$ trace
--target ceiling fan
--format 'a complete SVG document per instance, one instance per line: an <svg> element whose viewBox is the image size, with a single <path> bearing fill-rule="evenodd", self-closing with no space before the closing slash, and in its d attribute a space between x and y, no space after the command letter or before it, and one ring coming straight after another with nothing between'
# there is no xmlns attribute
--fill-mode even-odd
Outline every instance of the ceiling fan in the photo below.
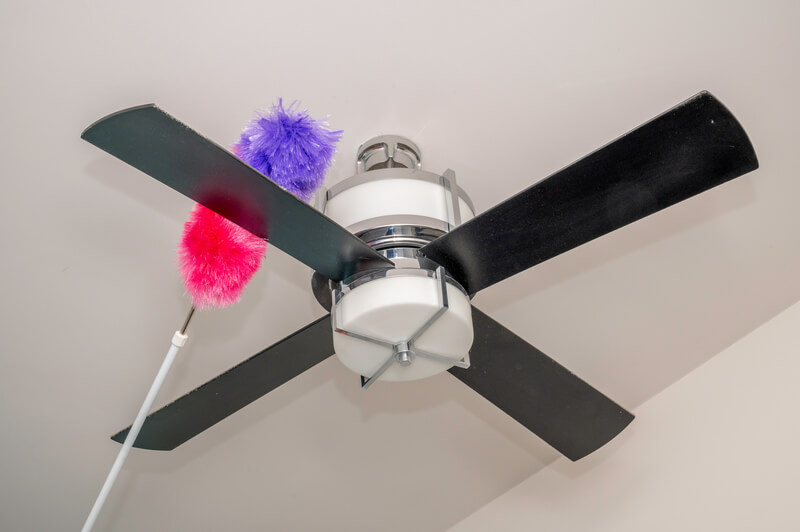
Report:
<svg viewBox="0 0 800 532"><path fill-rule="evenodd" d="M391 135L373 138L358 148L356 175L317 195L316 208L302 202L230 153L151 104L110 114L83 131L82 138L275 245L313 269L312 288L317 299L330 313L148 416L134 446L165 451L174 448L335 353L346 366L360 374L364 389L377 380L406 380L426 377L446 370L574 461L606 444L633 420L632 414L469 303L475 293L550 258L757 168L759 163L748 137L733 115L712 94L702 92L483 213L477 214L467 194L457 184L453 170L438 174L422 170L420 149L408 139ZM112 437L124 442L127 428Z"/></svg>

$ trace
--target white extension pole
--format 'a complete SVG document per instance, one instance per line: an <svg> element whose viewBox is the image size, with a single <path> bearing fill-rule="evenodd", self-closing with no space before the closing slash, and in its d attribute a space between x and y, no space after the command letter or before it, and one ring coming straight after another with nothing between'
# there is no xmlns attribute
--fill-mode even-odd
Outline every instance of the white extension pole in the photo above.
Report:
<svg viewBox="0 0 800 532"><path fill-rule="evenodd" d="M187 337L185 333L186 329L194 311L194 306L188 316L181 331L176 331L173 337L171 346L134 421L101 490L83 527L81 532L90 532L121 469L136 439L143 424L180 348L186 343Z"/></svg>

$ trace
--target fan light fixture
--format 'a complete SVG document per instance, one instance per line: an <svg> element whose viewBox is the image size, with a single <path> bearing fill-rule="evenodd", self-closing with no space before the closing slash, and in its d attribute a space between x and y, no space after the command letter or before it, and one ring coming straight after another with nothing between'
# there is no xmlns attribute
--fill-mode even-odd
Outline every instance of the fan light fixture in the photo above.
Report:
<svg viewBox="0 0 800 532"><path fill-rule="evenodd" d="M412 142L401 136L385 135L370 139L359 148L356 160L356 175L317 195L316 206L329 217L359 237L394 264L396 268L362 272L337 283L316 279L312 286L321 304L331 310L334 350L344 365L362 376L362 387L369 387L375 380L402 381L428 377L456 366L468 369L473 333L470 299L464 288L441 267L419 256L417 250L475 215L471 199L456 185L454 172L448 169L442 176L422 170L420 149Z"/></svg>
<svg viewBox="0 0 800 532"><path fill-rule="evenodd" d="M356 175L319 196L316 210L226 150L152 104L125 109L102 118L85 130L81 137L212 210L313 269L312 290L322 306L330 312L148 416L133 446L170 451L336 353L343 362L361 375L364 387L378 379L417 379L445 369L570 459L576 461L608 442L633 420L634 415L469 302L469 297L531 267L758 168L758 159L743 127L721 102L704 90L600 148L476 216L468 198L456 185L453 171L438 175L421 171L419 150L404 137L376 137L359 148ZM123 442L132 426L115 434L113 440Z"/></svg>

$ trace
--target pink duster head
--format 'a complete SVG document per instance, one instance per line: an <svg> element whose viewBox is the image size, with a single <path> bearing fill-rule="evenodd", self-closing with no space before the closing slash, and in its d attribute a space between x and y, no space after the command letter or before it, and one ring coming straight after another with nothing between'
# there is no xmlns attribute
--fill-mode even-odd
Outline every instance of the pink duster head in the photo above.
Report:
<svg viewBox="0 0 800 532"><path fill-rule="evenodd" d="M185 284L187 292L198 309L204 309L212 307L225 307L238 301L245 286L259 268L267 246L266 241L254 235L223 217L197 203L184 227L183 236L179 246L180 272Z"/></svg>

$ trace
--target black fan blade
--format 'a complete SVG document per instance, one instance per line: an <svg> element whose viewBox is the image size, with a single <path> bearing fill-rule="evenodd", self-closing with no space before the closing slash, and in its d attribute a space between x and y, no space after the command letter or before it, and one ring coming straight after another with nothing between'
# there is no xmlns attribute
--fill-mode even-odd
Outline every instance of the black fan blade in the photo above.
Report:
<svg viewBox="0 0 800 532"><path fill-rule="evenodd" d="M612 439L632 421L634 416L552 359L473 306L472 310L475 338L470 354L470 369L450 368L450 373L487 399L567 457L574 461L586 456Z"/></svg>
<svg viewBox="0 0 800 532"><path fill-rule="evenodd" d="M758 162L752 146L745 132L732 114L708 92L702 92L569 166L483 213L423 247L419 252L443 266L472 294L537 264L628 224L757 168Z"/></svg>
<svg viewBox="0 0 800 532"><path fill-rule="evenodd" d="M368 269L394 267L390 262L348 231L281 188L223 148L202 136L153 105L145 105L117 112L94 123L81 134L82 138L223 216L256 235L268 239L271 243L330 279L341 280L354 273Z"/></svg>
<svg viewBox="0 0 800 532"><path fill-rule="evenodd" d="M153 450L171 450L329 357L334 353L330 317L327 315L259 353L148 416L134 444L135 447ZM130 427L112 436L113 440L123 443Z"/></svg>

